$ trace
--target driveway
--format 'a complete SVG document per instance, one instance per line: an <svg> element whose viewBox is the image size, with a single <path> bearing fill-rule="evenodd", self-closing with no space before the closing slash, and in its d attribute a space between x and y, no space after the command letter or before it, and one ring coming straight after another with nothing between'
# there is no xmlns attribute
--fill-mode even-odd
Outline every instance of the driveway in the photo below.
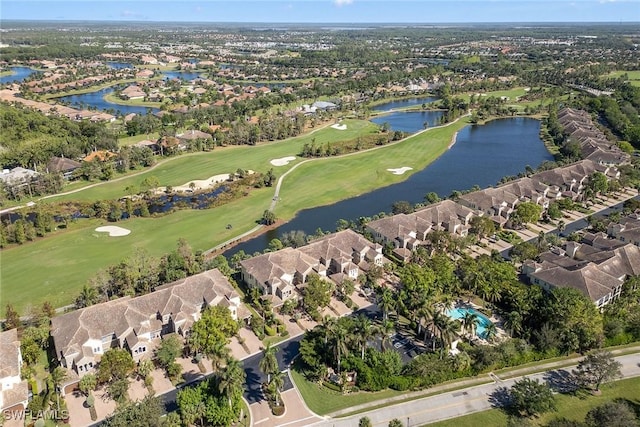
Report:
<svg viewBox="0 0 640 427"><path fill-rule="evenodd" d="M310 411L296 389L291 387L290 389L281 393L282 399L285 405L285 413L281 416L274 416L271 411L267 403L263 400L250 405L253 426L266 427L284 426L295 427L302 427L322 421L322 417L318 416ZM287 378L289 374L287 371Z"/></svg>

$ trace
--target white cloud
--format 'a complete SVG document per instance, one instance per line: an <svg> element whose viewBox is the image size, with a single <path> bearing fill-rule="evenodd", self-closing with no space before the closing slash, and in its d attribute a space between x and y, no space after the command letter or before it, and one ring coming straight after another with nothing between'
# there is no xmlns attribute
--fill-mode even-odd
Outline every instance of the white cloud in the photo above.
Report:
<svg viewBox="0 0 640 427"><path fill-rule="evenodd" d="M353 3L353 0L333 0L333 1L336 6L341 7L345 5L349 5Z"/></svg>

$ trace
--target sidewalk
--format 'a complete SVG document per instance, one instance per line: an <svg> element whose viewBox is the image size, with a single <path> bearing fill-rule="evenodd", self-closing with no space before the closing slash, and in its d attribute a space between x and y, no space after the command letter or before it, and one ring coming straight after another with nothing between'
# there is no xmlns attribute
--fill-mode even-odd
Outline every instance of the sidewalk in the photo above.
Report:
<svg viewBox="0 0 640 427"><path fill-rule="evenodd" d="M376 407L377 408L387 406L405 401L417 399L450 391L488 383L495 382L497 378L501 380L547 371L555 368L577 364L584 356L578 356L552 362L544 363L522 368L506 368L503 373L497 374L490 372L481 376L461 380L439 385L431 388L376 401L366 403L330 413L326 416L333 418L337 418ZM640 345L637 346L613 350L610 352L614 355L633 353L640 353Z"/></svg>

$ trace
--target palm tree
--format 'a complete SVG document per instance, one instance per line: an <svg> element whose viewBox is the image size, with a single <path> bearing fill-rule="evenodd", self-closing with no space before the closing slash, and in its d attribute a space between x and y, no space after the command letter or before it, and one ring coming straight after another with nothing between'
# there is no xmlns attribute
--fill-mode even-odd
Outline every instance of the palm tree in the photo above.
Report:
<svg viewBox="0 0 640 427"><path fill-rule="evenodd" d="M206 356L208 357L212 364L214 371L219 371L223 363L229 359L230 354L230 350L223 341L220 341L215 343Z"/></svg>
<svg viewBox="0 0 640 427"><path fill-rule="evenodd" d="M417 313L417 322L418 326L418 330L417 335L419 336L424 330L424 338L426 341L426 333L433 318L434 314L434 307L430 302L426 301L418 308Z"/></svg>
<svg viewBox="0 0 640 427"><path fill-rule="evenodd" d="M228 397L229 406L232 407L232 397L241 393L242 388L245 381L246 375L241 363L237 359L229 358L225 367L218 375L218 386L220 393Z"/></svg>
<svg viewBox="0 0 640 427"><path fill-rule="evenodd" d="M341 367L341 359L342 355L348 353L348 348L347 344L349 332L345 326L345 325L340 322L337 322L334 332L333 341L334 349L336 356L337 365L338 373L340 373Z"/></svg>
<svg viewBox="0 0 640 427"><path fill-rule="evenodd" d="M267 344L267 346L263 350L263 357L259 363L259 368L263 373L267 374L268 378L267 383L271 383L271 375L279 371L278 363L277 361L276 354L279 350L279 347L272 346L271 344Z"/></svg>
<svg viewBox="0 0 640 427"><path fill-rule="evenodd" d="M436 316L434 316L434 330L435 334L441 343L441 353L440 358L442 358L444 353L444 348L449 347L457 335L459 328L457 321L450 318L446 315L441 313L436 313ZM434 346L435 348L435 341Z"/></svg>
<svg viewBox="0 0 640 427"><path fill-rule="evenodd" d="M61 386L63 382L67 379L67 373L63 367L57 366L51 373L51 382L54 387L56 395L57 401L57 407L59 411L60 409L59 401L59 397L61 390Z"/></svg>
<svg viewBox="0 0 640 427"><path fill-rule="evenodd" d="M506 315L504 320L505 322L505 326L509 329L511 336L519 336L522 331L522 324L523 320L522 316L520 312L514 310Z"/></svg>
<svg viewBox="0 0 640 427"><path fill-rule="evenodd" d="M478 314L468 311L467 310L461 319L462 323L462 329L463 333L467 331L470 335L474 335L476 327L478 320Z"/></svg>
<svg viewBox="0 0 640 427"><path fill-rule="evenodd" d="M494 323L490 322L487 326L485 330L484 339L488 340L486 341L491 341L496 337L497 333L497 329Z"/></svg>
<svg viewBox="0 0 640 427"><path fill-rule="evenodd" d="M396 300L395 300L392 292L388 288L384 288L380 296L379 302L378 304L383 313L383 319L385 322L388 318L389 312L395 308L396 304Z"/></svg>
<svg viewBox="0 0 640 427"><path fill-rule="evenodd" d="M364 359L366 346L368 341L376 335L377 335L377 331L371 320L367 317L361 314L356 320L356 329L357 333L356 340L361 348L361 359L365 360Z"/></svg>
<svg viewBox="0 0 640 427"><path fill-rule="evenodd" d="M388 343L391 337L395 331L395 326L393 322L388 320L384 321L383 321L380 327L380 330L382 334L382 351L386 350L385 342L386 343Z"/></svg>
<svg viewBox="0 0 640 427"><path fill-rule="evenodd" d="M279 395L280 391L284 385L285 372L280 371L275 373L272 377L270 385L271 389L270 391L274 397L276 406L279 406Z"/></svg>
<svg viewBox="0 0 640 427"><path fill-rule="evenodd" d="M334 331L336 326L336 319L328 315L325 315L322 320L321 330L324 340L324 344L327 345L330 337L333 336Z"/></svg>
<svg viewBox="0 0 640 427"><path fill-rule="evenodd" d="M88 307L97 303L99 299L98 292L96 288L88 284L85 284L82 289L80 293L76 299L75 304L77 308L83 308Z"/></svg>

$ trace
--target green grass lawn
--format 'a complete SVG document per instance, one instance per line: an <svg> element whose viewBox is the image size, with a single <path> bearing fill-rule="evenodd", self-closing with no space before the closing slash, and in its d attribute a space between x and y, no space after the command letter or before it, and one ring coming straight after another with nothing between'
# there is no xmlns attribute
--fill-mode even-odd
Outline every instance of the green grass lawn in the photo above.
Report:
<svg viewBox="0 0 640 427"><path fill-rule="evenodd" d="M280 195L281 199L276 208L276 216L287 219L294 216L301 206L318 206L330 204L347 197L364 193L405 180L412 174L421 170L445 152L451 141L453 134L467 124L466 119L442 128L433 128L428 131L409 138L397 144L365 152L338 158L327 158L315 159L304 164L292 171L284 180ZM394 175L386 169L405 167L414 168L403 175Z"/></svg>
<svg viewBox="0 0 640 427"><path fill-rule="evenodd" d="M523 96L527 93L524 87L518 87L513 89L496 91L482 92L476 91L465 94L455 95L469 102L470 95L476 95L480 93L487 96L483 96L483 98L493 97L498 98L505 96L509 98L508 102L515 102L517 97Z"/></svg>
<svg viewBox="0 0 640 427"><path fill-rule="evenodd" d="M159 132L155 132L150 134L143 134L126 137L118 138L118 144L121 146L125 146L132 145L138 142L145 140L149 140L156 141L159 137Z"/></svg>
<svg viewBox="0 0 640 427"><path fill-rule="evenodd" d="M602 396L583 396L557 395L557 411L545 414L534 420L537 425L544 425L556 418L564 418L582 421L589 410L595 407L617 398L628 399L635 405L640 405L640 378L632 378L619 381L602 388ZM489 427L505 426L508 418L503 411L496 409L490 410L431 424L429 426L440 427L474 427L478 426Z"/></svg>
<svg viewBox="0 0 640 427"><path fill-rule="evenodd" d="M640 86L640 70L634 70L630 71L616 71L611 73L606 76L609 77L614 77L616 78L621 76L625 74L627 75L630 83L634 86Z"/></svg>
<svg viewBox="0 0 640 427"><path fill-rule="evenodd" d="M51 198L48 200L95 200L120 198L127 194L124 189L129 186L138 187L146 177L154 176L158 178L161 186L176 186L186 184L192 180L205 179L218 174L235 172L238 168L254 170L260 172L266 172L273 167L276 175L282 174L301 159L297 159L286 166L274 167L269 163L273 159L289 156L297 156L301 151L304 144L315 140L316 144L323 144L329 142L353 139L360 135L377 132L378 126L368 121L356 120L346 120L342 122L347 125L347 129L342 131L327 127L312 133L276 142L264 143L257 146L232 146L217 148L210 152L204 153L190 153L164 160L154 168L134 177L127 178L114 182L106 182L98 186L76 193ZM131 139L126 142L135 141Z"/></svg>
<svg viewBox="0 0 640 427"><path fill-rule="evenodd" d="M116 238L94 231L96 227L108 224L100 220L83 220L71 225L69 230L59 231L35 242L3 250L0 254L0 281L2 285L0 307L10 302L22 313L29 304L38 305L46 300L58 307L72 303L85 282L100 269L116 263L132 255L136 247L145 248L151 255L159 256L174 249L179 238L185 238L195 250L204 250L253 228L272 197L273 189L266 188L252 192L250 196L213 209L205 210L182 210L162 217L138 218L122 221L116 225L132 230L130 235ZM230 223L234 226L230 231L225 226Z"/></svg>
<svg viewBox="0 0 640 427"><path fill-rule="evenodd" d="M328 389L306 380L302 374L295 370L291 370L291 375L305 402L312 411L320 415L324 415L339 410L366 403L401 395L403 392L388 390L373 393L369 392L361 392L345 395Z"/></svg>
<svg viewBox="0 0 640 427"><path fill-rule="evenodd" d="M95 220L81 220L66 230L62 230L37 241L6 249L1 252L2 305L10 302L20 310L48 299L56 307L71 303L86 281L100 269L116 263L132 254L137 246L144 248L152 255L158 256L174 249L179 238L185 238L195 250L206 250L253 228L270 203L274 188L253 190L250 195L222 206L206 210L185 210L154 218L134 218L117 224L133 231L129 236L113 238L93 230L106 222ZM391 146L343 157L313 160L301 166L284 179L281 193L282 201L275 208L279 219L290 219L300 210L331 203L404 180L412 173L422 169L446 150L454 132L465 125L465 120L443 128L433 129ZM242 168L264 171L272 167L268 161L272 159L297 154L304 143L314 138L318 144L340 138L349 139L365 132L375 132L376 126L366 121L346 120L347 130L343 131L327 128L306 136L254 147L230 147L203 154L180 156L138 176L102 185L57 199L80 199L87 200L122 198L126 185L139 185L145 176L157 175L162 185L177 185ZM415 169L401 176L394 175L385 169L407 166ZM273 168L278 177L301 159L297 159L291 165ZM234 226L230 231L225 228L230 223Z"/></svg>

